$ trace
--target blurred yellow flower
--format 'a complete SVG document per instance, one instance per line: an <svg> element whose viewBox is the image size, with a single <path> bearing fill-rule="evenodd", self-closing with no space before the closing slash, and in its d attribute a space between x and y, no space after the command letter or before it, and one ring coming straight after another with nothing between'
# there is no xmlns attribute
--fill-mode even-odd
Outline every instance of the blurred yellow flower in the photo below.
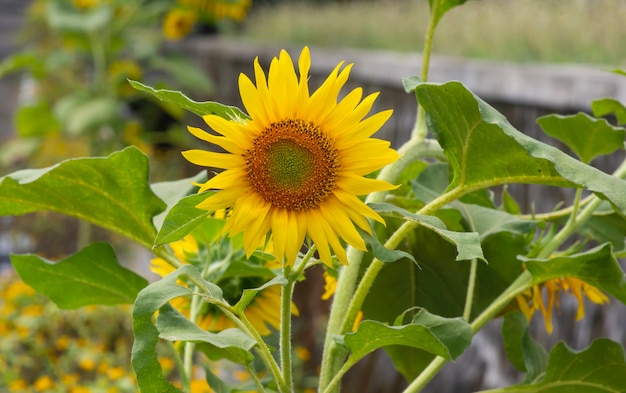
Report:
<svg viewBox="0 0 626 393"><path fill-rule="evenodd" d="M231 207L223 232L232 235L243 233L245 250L249 257L269 237L276 260L293 265L306 237L315 243L321 261L332 267L334 253L342 264L348 263L342 240L360 250L366 250L365 242L356 228L371 232L367 217L385 224L382 217L360 200L357 196L396 188L390 183L364 177L399 158L388 141L371 138L393 113L390 109L363 119L373 106L377 93L362 99L362 89L357 88L340 100L338 96L348 77L352 65L342 68L342 61L315 92L309 93L309 71L311 63L309 49L305 46L300 55L297 74L291 56L284 50L271 62L267 75L256 58L254 65L256 85L243 73L238 80L242 100L251 120L243 122L229 121L216 115L205 115L204 120L216 133L210 133L195 127L187 127L194 136L224 149L226 154L196 149L182 152L186 159L197 165L225 169L201 186L199 191L220 190L199 204L198 208L211 211Z"/></svg>
<svg viewBox="0 0 626 393"><path fill-rule="evenodd" d="M50 389L54 386L54 382L51 377L45 375L36 379L33 385L36 391L41 391L39 392L45 391Z"/></svg>
<svg viewBox="0 0 626 393"><path fill-rule="evenodd" d="M69 393L91 393L92 391L92 390L85 386L74 386L69 389Z"/></svg>
<svg viewBox="0 0 626 393"><path fill-rule="evenodd" d="M295 356L302 361L305 362L309 361L311 358L311 353L309 349L305 347L301 346L296 346L294 349Z"/></svg>
<svg viewBox="0 0 626 393"><path fill-rule="evenodd" d="M20 392L24 391L27 387L27 383L23 379L19 379L11 382L9 384L8 388L10 392Z"/></svg>
<svg viewBox="0 0 626 393"><path fill-rule="evenodd" d="M597 288L577 278L568 277L566 278L557 278L549 280L540 285L535 285L516 297L517 304L521 312L526 316L529 321L535 313L539 310L544 318L546 331L551 334L553 330L552 320L552 316L554 309L560 310L560 298L561 294L571 294L577 299L578 305L576 320L581 320L584 316L584 294L591 302L602 305L609 302L608 297ZM544 300L544 288L547 299L547 306Z"/></svg>
<svg viewBox="0 0 626 393"><path fill-rule="evenodd" d="M323 277L325 282L324 287L324 292L321 297L322 300L329 300L334 294L336 290L337 284L337 278L333 275L328 272L329 271L324 271Z"/></svg>
<svg viewBox="0 0 626 393"><path fill-rule="evenodd" d="M81 358L79 362L79 367L82 369L86 371L90 371L94 370L96 366L95 361L91 358Z"/></svg>
<svg viewBox="0 0 626 393"><path fill-rule="evenodd" d="M76 384L80 379L80 375L77 373L72 373L70 374L62 374L60 378L63 385L68 386Z"/></svg>
<svg viewBox="0 0 626 393"><path fill-rule="evenodd" d="M196 21L196 14L192 11L184 9L176 8L169 11L166 15L163 24L163 34L166 39L173 41L179 40L190 33Z"/></svg>

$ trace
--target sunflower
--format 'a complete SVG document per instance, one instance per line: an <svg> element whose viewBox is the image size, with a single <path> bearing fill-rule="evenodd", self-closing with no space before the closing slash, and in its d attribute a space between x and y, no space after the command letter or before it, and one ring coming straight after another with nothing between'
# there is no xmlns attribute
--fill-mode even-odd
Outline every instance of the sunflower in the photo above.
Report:
<svg viewBox="0 0 626 393"><path fill-rule="evenodd" d="M262 335L267 335L271 333L268 326L279 329L280 325L280 301L281 291L279 285L274 285L265 288L258 293L244 311L245 316L258 332ZM229 319L216 307L207 303L195 322L203 329L214 332L237 326ZM220 279L217 283L223 289L226 300L234 303L238 300L244 289L261 286L267 277L248 277L246 278L235 278L228 282ZM182 263L190 263L199 256L200 248L194 236L189 235L178 241L170 244L173 253ZM154 258L151 262L150 270L163 277L176 269L161 258ZM185 297L178 297L170 301L171 306L189 318L190 312L190 299ZM293 302L291 308L292 314L297 316L299 311ZM184 285L183 281L178 284Z"/></svg>
<svg viewBox="0 0 626 393"><path fill-rule="evenodd" d="M597 288L579 279L570 277L562 277L549 280L540 285L535 285L516 297L516 301L519 308L525 315L529 321L538 310L543 314L546 330L550 335L553 331L552 316L554 308L560 311L560 294L571 294L577 299L578 305L576 320L578 321L584 318L585 312L583 294L592 302L601 305L609 302L608 297ZM547 307L544 301L543 289L545 289L548 302Z"/></svg>
<svg viewBox="0 0 626 393"><path fill-rule="evenodd" d="M340 239L358 249L365 250L367 246L355 227L371 233L366 217L384 223L382 218L356 196L396 188L388 182L363 177L398 159L398 155L388 141L370 138L391 116L392 110L380 112L364 119L377 97L377 92L362 99L362 88L356 88L338 102L338 94L348 78L351 64L342 69L342 61L316 91L309 95L308 76L311 61L309 50L306 46L299 56L299 78L288 53L282 49L279 57L272 60L267 77L257 58L254 63L256 85L244 74L240 74L239 85L242 101L251 119L245 123L227 120L215 115L204 115L204 120L219 136L194 127L187 127L194 136L223 148L226 153L192 150L182 152L185 158L196 165L225 169L202 185L199 192L211 189L220 191L199 204L198 208L208 210L232 208L223 231L233 235L243 232L245 249L248 256L270 236L275 257L292 265L306 237L315 242L321 261L332 266L331 248L342 264L347 264L346 253Z"/></svg>
<svg viewBox="0 0 626 393"><path fill-rule="evenodd" d="M163 34L165 38L171 41L176 41L181 39L191 32L196 22L196 15L194 11L176 8L175 8L166 13L163 25Z"/></svg>

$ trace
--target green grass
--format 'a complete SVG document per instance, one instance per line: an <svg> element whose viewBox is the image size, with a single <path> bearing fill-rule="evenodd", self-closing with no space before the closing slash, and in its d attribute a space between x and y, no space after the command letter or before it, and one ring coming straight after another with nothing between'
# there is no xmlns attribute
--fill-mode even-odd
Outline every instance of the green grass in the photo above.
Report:
<svg viewBox="0 0 626 393"><path fill-rule="evenodd" d="M626 65L626 0L470 0L465 4L452 10L441 21L435 36L433 51L437 54L527 62L559 62L603 64L622 67ZM421 51L428 18L428 2L424 0L398 0L362 1L314 4L299 2L283 3L273 6L259 6L253 10L239 36L249 40L304 44L317 46L371 48L405 51Z"/></svg>

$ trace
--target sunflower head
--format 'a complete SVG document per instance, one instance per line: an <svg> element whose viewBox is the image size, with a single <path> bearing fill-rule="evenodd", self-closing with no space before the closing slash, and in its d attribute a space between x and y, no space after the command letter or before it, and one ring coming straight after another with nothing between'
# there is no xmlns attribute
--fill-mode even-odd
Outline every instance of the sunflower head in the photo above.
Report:
<svg viewBox="0 0 626 393"><path fill-rule="evenodd" d="M167 40L176 41L181 39L190 33L194 26L196 21L196 17L195 12L186 9L174 8L166 14L163 24L163 35Z"/></svg>
<svg viewBox="0 0 626 393"><path fill-rule="evenodd" d="M200 192L211 189L220 191L198 205L200 209L213 210L231 208L224 230L232 235L243 232L245 249L248 256L268 239L278 260L292 265L306 238L315 243L322 261L332 266L332 252L344 265L347 260L342 240L356 248L364 250L366 246L356 228L371 232L367 217L385 224L380 216L360 200L357 196L395 188L386 182L364 177L396 160L398 156L387 141L370 138L392 114L389 109L366 118L378 94L373 94L362 99L362 89L356 88L339 101L338 95L348 78L351 66L338 65L318 89L310 93L308 83L310 63L309 49L305 47L300 55L297 73L290 55L283 50L278 58L272 59L267 75L256 58L254 65L256 84L243 74L239 77L239 87L243 103L251 119L244 123L226 120L214 115L205 115L204 120L216 133L211 133L189 126L192 134L225 150L221 153L190 149L182 154L192 163L225 170L201 186Z"/></svg>

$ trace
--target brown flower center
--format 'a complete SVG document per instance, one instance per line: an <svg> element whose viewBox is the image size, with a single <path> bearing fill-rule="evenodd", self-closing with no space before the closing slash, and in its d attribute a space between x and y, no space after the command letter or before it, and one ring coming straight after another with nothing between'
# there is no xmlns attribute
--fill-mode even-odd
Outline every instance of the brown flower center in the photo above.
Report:
<svg viewBox="0 0 626 393"><path fill-rule="evenodd" d="M288 119L270 124L253 142L253 147L244 154L248 176L254 188L264 199L276 207L299 211L318 207L335 188L337 173L340 167L339 156L330 138L313 122L297 119Z"/></svg>

